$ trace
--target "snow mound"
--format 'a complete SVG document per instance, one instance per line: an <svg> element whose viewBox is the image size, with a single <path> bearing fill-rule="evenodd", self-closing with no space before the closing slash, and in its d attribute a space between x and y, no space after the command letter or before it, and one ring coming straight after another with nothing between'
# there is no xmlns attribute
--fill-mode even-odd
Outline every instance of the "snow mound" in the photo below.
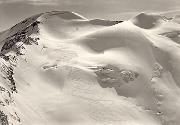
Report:
<svg viewBox="0 0 180 125"><path fill-rule="evenodd" d="M137 26L144 29L149 29L157 27L163 19L160 15L150 14L142 13L140 14L135 17L131 19L132 23Z"/></svg>

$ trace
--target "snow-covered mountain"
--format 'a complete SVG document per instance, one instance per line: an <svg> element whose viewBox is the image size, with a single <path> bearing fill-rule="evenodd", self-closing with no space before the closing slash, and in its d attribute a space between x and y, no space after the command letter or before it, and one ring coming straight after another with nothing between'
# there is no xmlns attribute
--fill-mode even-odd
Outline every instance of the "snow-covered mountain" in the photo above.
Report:
<svg viewBox="0 0 180 125"><path fill-rule="evenodd" d="M0 33L0 120L2 125L178 125L180 122L179 118L180 114L179 107L180 109L180 68L178 65L180 62L180 36L179 15L171 19L160 15L142 13L134 17L127 21L113 21L97 19L90 20L76 13L67 11L53 11L35 15L21 22L9 29Z"/></svg>

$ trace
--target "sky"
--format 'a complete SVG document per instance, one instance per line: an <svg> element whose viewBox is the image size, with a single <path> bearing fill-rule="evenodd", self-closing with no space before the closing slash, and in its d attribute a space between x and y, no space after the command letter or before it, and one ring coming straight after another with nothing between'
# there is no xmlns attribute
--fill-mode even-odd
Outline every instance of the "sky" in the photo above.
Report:
<svg viewBox="0 0 180 125"><path fill-rule="evenodd" d="M131 17L136 15L141 12L170 12L179 11L180 13L180 0L0 0L0 31L2 31L6 29L11 27L17 23L30 16L38 13L50 11L57 10L61 11L62 10L72 11L78 13L83 16L90 19L95 18L100 18L112 20L125 20L131 18Z"/></svg>

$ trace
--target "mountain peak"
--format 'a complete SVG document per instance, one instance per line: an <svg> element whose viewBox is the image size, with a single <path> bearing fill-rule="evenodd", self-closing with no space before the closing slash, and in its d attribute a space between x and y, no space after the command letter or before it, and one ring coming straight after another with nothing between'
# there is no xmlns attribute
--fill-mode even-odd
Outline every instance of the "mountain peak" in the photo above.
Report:
<svg viewBox="0 0 180 125"><path fill-rule="evenodd" d="M85 20L86 18L77 13L69 11L50 11L52 12L47 12L42 15L42 17L46 17L47 19L47 17L56 16L66 20L77 20L75 19L80 20Z"/></svg>

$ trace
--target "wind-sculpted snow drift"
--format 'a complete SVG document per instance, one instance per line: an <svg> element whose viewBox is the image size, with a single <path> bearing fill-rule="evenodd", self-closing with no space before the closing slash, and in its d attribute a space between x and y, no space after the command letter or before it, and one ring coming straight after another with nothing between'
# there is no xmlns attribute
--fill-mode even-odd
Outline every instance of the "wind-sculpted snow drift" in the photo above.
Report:
<svg viewBox="0 0 180 125"><path fill-rule="evenodd" d="M142 13L127 21L111 21L98 19L90 20L73 12L63 11L51 11L53 12L42 13L28 18L9 29L0 33L0 121L2 125L179 125L180 121L180 66L180 47L179 43L180 25L177 20L178 16L173 19L169 19L162 16Z"/></svg>

